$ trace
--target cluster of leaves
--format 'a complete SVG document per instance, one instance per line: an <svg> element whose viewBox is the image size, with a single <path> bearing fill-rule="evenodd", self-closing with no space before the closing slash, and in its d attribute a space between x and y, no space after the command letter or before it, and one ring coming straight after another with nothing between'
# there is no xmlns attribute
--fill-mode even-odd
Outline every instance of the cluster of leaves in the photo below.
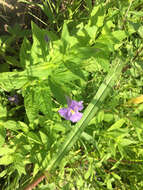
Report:
<svg viewBox="0 0 143 190"><path fill-rule="evenodd" d="M83 22L68 15L68 20L64 21L60 37L54 31L40 28L33 22L31 24L32 40L26 30L24 34L19 30L18 34L19 38L24 37L18 56L14 51L15 58L7 54L7 47L11 48L11 44L16 36L8 37L9 41L6 41L2 38L0 42L2 47L0 53L5 61L2 65L0 72L0 165L1 189L21 189L40 172L44 172L48 181L45 185L46 181L39 185L38 189L70 189L74 188L83 189L140 189L143 187L142 178L143 171L142 160L142 143L143 139L142 132L142 103L142 96L138 102L135 99L128 103L129 98L140 96L143 92L142 85L143 78L142 69L142 52L143 48L142 43L143 39L142 32L142 3L139 1L135 2L131 1L124 2L124 1L97 2L92 9L92 1L87 1L86 6L89 14ZM77 100L83 100L85 109L83 118L75 125L68 121L64 120L59 116L58 111L61 107L66 106L66 95ZM61 28L61 14L58 14L58 4L43 1L44 11L53 23L57 23L57 27ZM7 96L12 96L16 93L19 100L18 105L13 102L9 102ZM51 10L56 10L59 17L54 17L54 12L50 12L49 5L52 5ZM79 9L79 13L84 16L86 14ZM75 15L70 8L71 15ZM75 1L72 6L77 6ZM137 102L135 106L131 104ZM12 30L11 34L16 33ZM118 83L115 82L118 77Z"/></svg>

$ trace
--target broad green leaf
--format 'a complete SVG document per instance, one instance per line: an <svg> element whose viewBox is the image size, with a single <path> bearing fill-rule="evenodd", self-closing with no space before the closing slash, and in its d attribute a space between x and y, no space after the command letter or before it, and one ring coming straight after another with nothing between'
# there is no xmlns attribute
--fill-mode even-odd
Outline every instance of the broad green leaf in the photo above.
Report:
<svg viewBox="0 0 143 190"><path fill-rule="evenodd" d="M87 39L90 37L92 41L90 42L93 43L94 42L97 34L98 28L96 25L91 26L87 25L84 27L84 29L87 33L88 34L88 38ZM85 33L85 32L84 31L84 33ZM85 38L86 38L86 37L85 36Z"/></svg>
<svg viewBox="0 0 143 190"><path fill-rule="evenodd" d="M119 61L118 59L116 64L114 63L110 71L105 79L99 88L96 94L93 99L84 112L84 114L81 120L76 124L67 137L65 141L60 148L58 152L55 156L51 161L47 167L47 171L51 170L56 168L62 159L70 149L75 143L78 139L83 131L90 121L95 115L99 109L102 103L108 94L114 83L117 78L118 78L123 66L123 65L120 60Z"/></svg>
<svg viewBox="0 0 143 190"><path fill-rule="evenodd" d="M107 51L114 51L114 50L119 48L122 44L123 42L121 41L125 39L126 38L127 38L128 35L125 31L121 30L116 30L118 31L114 31L110 33L104 35L104 34L99 37L96 41L96 43L102 44L103 45L104 43L104 50L108 47Z"/></svg>

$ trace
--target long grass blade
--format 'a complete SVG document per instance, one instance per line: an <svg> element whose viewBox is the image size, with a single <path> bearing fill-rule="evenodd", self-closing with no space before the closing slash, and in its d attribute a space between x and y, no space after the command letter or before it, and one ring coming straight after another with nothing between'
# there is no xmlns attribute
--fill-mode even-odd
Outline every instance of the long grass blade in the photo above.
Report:
<svg viewBox="0 0 143 190"><path fill-rule="evenodd" d="M47 172L56 168L59 164L62 159L67 153L75 143L78 139L85 128L88 124L89 122L95 115L99 109L104 100L108 94L110 90L113 86L115 82L115 81L119 76L123 67L123 62L122 64L120 60L117 60L115 64L114 62L108 74L103 82L99 88L93 99L86 109L85 108L84 114L81 120L74 126L72 130L67 137L65 141L62 145L57 153L53 159L52 159L47 168Z"/></svg>

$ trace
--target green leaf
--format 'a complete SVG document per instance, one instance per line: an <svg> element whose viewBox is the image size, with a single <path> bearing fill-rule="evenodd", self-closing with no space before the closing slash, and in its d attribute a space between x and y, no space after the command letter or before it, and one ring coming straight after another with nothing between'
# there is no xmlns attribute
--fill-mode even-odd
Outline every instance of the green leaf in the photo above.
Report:
<svg viewBox="0 0 143 190"><path fill-rule="evenodd" d="M8 155L15 152L16 147L12 149L13 148L10 148L7 146L3 147L0 147L0 156L7 155Z"/></svg>
<svg viewBox="0 0 143 190"><path fill-rule="evenodd" d="M49 140L47 135L41 130L40 132L39 130L39 134L41 138L43 144L47 144Z"/></svg>
<svg viewBox="0 0 143 190"><path fill-rule="evenodd" d="M0 126L0 147L4 145L3 144L5 143L6 132L5 128L1 125Z"/></svg>
<svg viewBox="0 0 143 190"><path fill-rule="evenodd" d="M31 131L27 133L27 136L30 140L31 141L35 142L39 144L43 144L42 143L39 136L35 133Z"/></svg>
<svg viewBox="0 0 143 190"><path fill-rule="evenodd" d="M108 129L107 131L110 131L118 129L121 127L123 127L121 126L125 123L125 119L121 119L119 120Z"/></svg>
<svg viewBox="0 0 143 190"><path fill-rule="evenodd" d="M123 146L127 146L131 144L137 144L137 141L132 140L124 138L121 138L118 143L119 145Z"/></svg>
<svg viewBox="0 0 143 190"><path fill-rule="evenodd" d="M70 36L68 30L68 28L66 22L64 22L64 23L61 36L62 43L61 50L61 51L64 55L66 52L66 50L69 44L70 40Z"/></svg>
<svg viewBox="0 0 143 190"><path fill-rule="evenodd" d="M24 104L26 112L28 118L30 123L33 123L38 117L39 107L36 101L36 96L35 92L34 87L32 87L28 86L25 91L23 91L24 100Z"/></svg>
<svg viewBox="0 0 143 190"><path fill-rule="evenodd" d="M29 128L26 124L26 123L19 121L18 122L19 126L22 131L26 133L29 131Z"/></svg>
<svg viewBox="0 0 143 190"><path fill-rule="evenodd" d="M44 62L48 61L47 56L49 51L48 50L48 44L46 40L45 41L45 37L47 34L46 30L43 30L38 27L33 21L31 24L32 30L33 44L31 50L31 64L41 63Z"/></svg>
<svg viewBox="0 0 143 190"><path fill-rule="evenodd" d="M141 38L143 38L143 26L140 26L138 30L138 32Z"/></svg>
<svg viewBox="0 0 143 190"><path fill-rule="evenodd" d="M70 61L66 61L65 64L65 65L72 73L76 75L80 78L84 80L85 80L85 77L80 66L79 66L75 63Z"/></svg>
<svg viewBox="0 0 143 190"><path fill-rule="evenodd" d="M10 129L11 130L16 131L20 129L20 127L17 122L16 122L12 120L9 120L3 123L3 124L6 129Z"/></svg>
<svg viewBox="0 0 143 190"><path fill-rule="evenodd" d="M58 152L55 156L51 161L47 167L47 170L55 169L59 164L62 159L75 143L78 139L83 131L90 121L95 115L99 109L104 100L108 94L115 81L118 77L122 69L123 65L120 60L119 61L118 59L116 64L114 63L110 71L105 79L101 85L93 99L84 112L84 114L81 120L76 124L67 137L65 141L61 146Z"/></svg>
<svg viewBox="0 0 143 190"><path fill-rule="evenodd" d="M50 118L52 118L53 114L52 109L52 104L51 95L49 87L42 83L41 83L34 89L35 93L35 101L37 105L38 103L38 110L42 112L42 113L46 115Z"/></svg>
<svg viewBox="0 0 143 190"><path fill-rule="evenodd" d="M103 120L107 122L109 122L113 120L114 119L114 115L109 113L105 113L104 115L104 119Z"/></svg>
<svg viewBox="0 0 143 190"><path fill-rule="evenodd" d="M86 0L85 2L88 8L89 12L91 12L92 8L92 0Z"/></svg>
<svg viewBox="0 0 143 190"><path fill-rule="evenodd" d="M97 120L99 123L103 121L104 117L104 111L103 110L99 111L99 112L97 116Z"/></svg>
<svg viewBox="0 0 143 190"><path fill-rule="evenodd" d="M10 72L0 73L0 86L3 90L7 91L11 91L12 90L21 88L28 80L28 79L24 74L23 72L19 72L15 71L16 72Z"/></svg>
<svg viewBox="0 0 143 190"><path fill-rule="evenodd" d="M30 49L31 51L31 45L27 38L25 37L23 41L22 45L20 49L20 65L23 69L24 68L29 65L30 65L30 58L31 54Z"/></svg>
<svg viewBox="0 0 143 190"><path fill-rule="evenodd" d="M49 82L48 80L50 88L52 93L53 93L53 95L59 103L63 105L67 103L66 98L67 93L62 85L54 80L52 77L49 77Z"/></svg>
<svg viewBox="0 0 143 190"><path fill-rule="evenodd" d="M87 23L91 26L94 25L98 27L101 27L103 24L105 15L106 7L106 6L101 3L100 4L100 5L95 6L92 11L90 16L89 23Z"/></svg>
<svg viewBox="0 0 143 190"><path fill-rule="evenodd" d="M7 170L3 170L0 174L0 178L4 177L7 173Z"/></svg>
<svg viewBox="0 0 143 190"><path fill-rule="evenodd" d="M37 120L38 116L39 113L41 112L45 115L49 117L49 119L52 119L53 112L52 111L52 103L50 91L49 87L43 82L37 82L37 84L29 86L23 91L24 101L24 103L26 111L27 116L30 122L31 123L32 123Z"/></svg>
<svg viewBox="0 0 143 190"><path fill-rule="evenodd" d="M70 38L69 31L68 30L67 23L65 21L64 23L61 35L61 40L64 41L68 42Z"/></svg>
<svg viewBox="0 0 143 190"><path fill-rule="evenodd" d="M7 165L11 164L14 160L12 155L6 155L0 158L0 165Z"/></svg>
<svg viewBox="0 0 143 190"><path fill-rule="evenodd" d="M7 111L6 106L3 106L0 102L0 118L4 118L7 117Z"/></svg>

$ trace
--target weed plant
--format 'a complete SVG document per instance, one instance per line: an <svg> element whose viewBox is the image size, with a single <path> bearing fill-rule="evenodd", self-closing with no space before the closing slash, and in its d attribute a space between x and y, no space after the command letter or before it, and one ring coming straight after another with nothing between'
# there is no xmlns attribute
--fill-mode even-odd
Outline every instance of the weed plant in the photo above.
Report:
<svg viewBox="0 0 143 190"><path fill-rule="evenodd" d="M79 0L42 0L37 2L21 0L27 6L32 6L40 8L41 15L45 14L45 19L37 16L33 16L38 22L44 23L43 28L34 21L31 21L31 28L23 30L19 26L8 28L9 35L0 36L0 53L1 57L0 61L0 179L0 190L30 190L36 188L38 190L54 190L58 189L69 190L139 190L143 189L143 182L142 178L143 174L143 118L143 14L143 3L139 0L121 0L117 1L113 0L99 0L95 1L87 0L83 1Z"/></svg>

